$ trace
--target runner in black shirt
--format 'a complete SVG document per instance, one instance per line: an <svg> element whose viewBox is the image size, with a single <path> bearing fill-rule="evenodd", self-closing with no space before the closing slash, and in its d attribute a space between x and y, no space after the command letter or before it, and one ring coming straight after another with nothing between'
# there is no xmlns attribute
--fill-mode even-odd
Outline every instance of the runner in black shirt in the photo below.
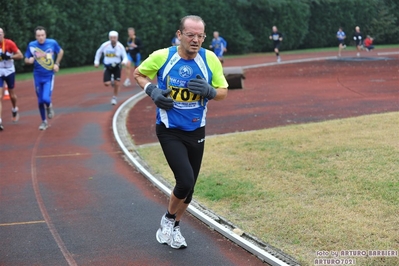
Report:
<svg viewBox="0 0 399 266"><path fill-rule="evenodd" d="M353 34L353 39L355 42L356 47L357 51L357 55L359 58L360 54L360 50L362 49L363 39L361 31L360 33L360 28L361 27L357 26L355 28L354 36Z"/></svg>
<svg viewBox="0 0 399 266"><path fill-rule="evenodd" d="M279 55L279 48L281 43L283 39L283 35L279 32L276 26L273 26L272 28L272 32L270 36L269 35L269 39L273 40L274 47L274 51L277 57L277 62L281 62L281 59Z"/></svg>

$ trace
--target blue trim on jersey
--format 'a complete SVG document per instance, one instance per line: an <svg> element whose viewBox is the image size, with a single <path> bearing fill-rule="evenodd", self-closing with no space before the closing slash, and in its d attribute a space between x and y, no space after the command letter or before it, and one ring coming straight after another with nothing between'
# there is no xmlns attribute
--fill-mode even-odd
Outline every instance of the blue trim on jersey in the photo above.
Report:
<svg viewBox="0 0 399 266"><path fill-rule="evenodd" d="M163 90L170 88L172 89L172 94L178 92L185 92L180 94L179 95L188 100L177 101L177 103L175 98L174 108L167 111L157 108L156 119L156 124L164 123L161 121L167 121L167 127L180 129L186 131L192 131L205 125L205 121L208 99L200 97L188 92L187 87L188 80L195 79L197 74L204 78L204 75L196 61L197 60L186 60L179 57L177 62L172 62L171 59L177 52L177 46L173 46L169 48L169 53L167 59L162 67L158 70L157 75L158 87ZM197 52L205 64L205 68L208 74L208 83L211 83L212 79L212 73L206 61L206 50L202 48ZM166 75L163 79L164 72L169 64L174 64L175 64ZM194 97L200 98L199 100L191 101Z"/></svg>

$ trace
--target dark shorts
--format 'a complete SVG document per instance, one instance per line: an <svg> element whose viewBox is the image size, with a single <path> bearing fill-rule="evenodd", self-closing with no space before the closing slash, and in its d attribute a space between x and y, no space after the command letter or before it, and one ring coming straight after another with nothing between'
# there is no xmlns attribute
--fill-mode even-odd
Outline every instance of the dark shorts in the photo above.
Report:
<svg viewBox="0 0 399 266"><path fill-rule="evenodd" d="M8 89L13 89L15 85L15 73L16 72L12 73L7 76L1 76L0 79L0 88L4 88L4 81L7 85Z"/></svg>
<svg viewBox="0 0 399 266"><path fill-rule="evenodd" d="M362 41L360 40L356 40L358 41L355 41L356 46L361 46L362 45Z"/></svg>
<svg viewBox="0 0 399 266"><path fill-rule="evenodd" d="M156 124L156 133L167 161L174 175L176 182L173 192L176 197L180 199L185 199L185 203L190 203L194 192L194 188L199 174L204 151L205 135L205 127L201 127L193 131L184 131L177 129L167 129L164 124Z"/></svg>
<svg viewBox="0 0 399 266"><path fill-rule="evenodd" d="M344 44L345 40L343 39L338 39L338 44L341 45L341 44L344 45L345 43Z"/></svg>
<svg viewBox="0 0 399 266"><path fill-rule="evenodd" d="M121 73L121 68L119 64L114 67L113 67L110 65L105 65L104 68L103 83L111 81L111 77L113 74L114 80L120 81Z"/></svg>
<svg viewBox="0 0 399 266"><path fill-rule="evenodd" d="M281 42L279 41L274 41L274 49L279 49L280 47Z"/></svg>

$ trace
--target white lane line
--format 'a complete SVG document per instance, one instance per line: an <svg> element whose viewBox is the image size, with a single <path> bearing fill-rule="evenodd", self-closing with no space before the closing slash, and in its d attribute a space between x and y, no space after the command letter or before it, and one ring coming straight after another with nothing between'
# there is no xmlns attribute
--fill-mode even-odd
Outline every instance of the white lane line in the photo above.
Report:
<svg viewBox="0 0 399 266"><path fill-rule="evenodd" d="M399 51L395 52L384 52L376 53L379 55L394 55L399 54Z"/></svg>

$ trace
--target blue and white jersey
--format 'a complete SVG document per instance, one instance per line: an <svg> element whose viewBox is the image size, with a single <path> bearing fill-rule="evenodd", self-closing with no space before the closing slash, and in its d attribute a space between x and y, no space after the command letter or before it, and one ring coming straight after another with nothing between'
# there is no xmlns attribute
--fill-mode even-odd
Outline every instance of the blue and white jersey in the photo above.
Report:
<svg viewBox="0 0 399 266"><path fill-rule="evenodd" d="M189 80L194 79L199 75L215 88L227 88L228 84L223 74L223 70L220 61L211 51L201 48L196 57L190 60L186 60L180 57L177 51L178 46L173 46L168 48L156 51L147 58L139 67L139 72L152 79L156 75L159 88L163 90L169 89L173 90L170 95L174 102L174 107L170 110L166 110L157 108L156 119L157 125L162 123L168 128L175 128L186 131L192 131L200 127L205 126L208 99L200 96L189 91L187 85Z"/></svg>
<svg viewBox="0 0 399 266"><path fill-rule="evenodd" d="M346 32L340 31L339 32L338 30L337 35L338 40L344 40L346 36L345 33Z"/></svg>
<svg viewBox="0 0 399 266"><path fill-rule="evenodd" d="M35 57L34 65L34 69L33 71L34 75L47 76L51 76L55 74L53 70L55 57L61 50L61 48L57 42L53 39L46 39L44 43L40 44L37 40L30 42L25 53L26 58Z"/></svg>

